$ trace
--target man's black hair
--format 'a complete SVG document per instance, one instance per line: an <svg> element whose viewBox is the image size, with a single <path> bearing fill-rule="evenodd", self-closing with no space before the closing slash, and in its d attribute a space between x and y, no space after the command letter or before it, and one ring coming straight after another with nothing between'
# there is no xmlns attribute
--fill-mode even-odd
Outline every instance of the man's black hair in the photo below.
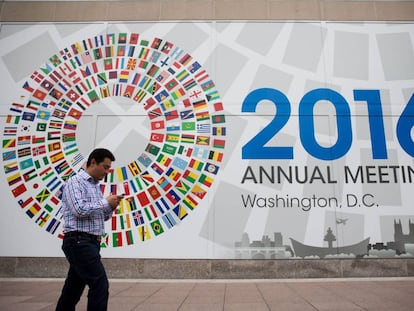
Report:
<svg viewBox="0 0 414 311"><path fill-rule="evenodd" d="M115 161L115 158L111 151L107 150L109 149L101 148L95 148L90 154L87 161L87 167L90 166L92 160L93 158L96 162L98 164L104 161L105 158L109 158L111 161Z"/></svg>

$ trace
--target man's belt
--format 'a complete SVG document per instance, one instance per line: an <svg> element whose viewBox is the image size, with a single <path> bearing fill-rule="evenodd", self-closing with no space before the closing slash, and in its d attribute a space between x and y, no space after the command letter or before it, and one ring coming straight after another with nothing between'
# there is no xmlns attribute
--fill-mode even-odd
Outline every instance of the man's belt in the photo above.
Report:
<svg viewBox="0 0 414 311"><path fill-rule="evenodd" d="M94 235L86 232L76 231L72 231L64 233L64 237L83 237L98 241L99 243L101 239L101 237L100 236Z"/></svg>

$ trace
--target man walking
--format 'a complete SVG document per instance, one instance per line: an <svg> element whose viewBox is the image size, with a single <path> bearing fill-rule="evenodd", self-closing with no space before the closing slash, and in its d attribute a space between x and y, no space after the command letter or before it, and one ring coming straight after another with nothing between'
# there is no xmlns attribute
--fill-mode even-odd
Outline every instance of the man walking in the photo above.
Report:
<svg viewBox="0 0 414 311"><path fill-rule="evenodd" d="M62 205L64 224L63 230L64 234L62 249L69 263L69 270L56 309L57 311L68 310L74 310L87 284L89 288L87 309L95 311L107 309L109 293L109 285L106 273L100 257L100 239L104 231L104 221L108 220L120 202L122 196L112 194L104 198L100 189L99 183L107 174L115 157L108 149L99 148L92 151L88 157L85 170L81 170L67 181L63 188Z"/></svg>

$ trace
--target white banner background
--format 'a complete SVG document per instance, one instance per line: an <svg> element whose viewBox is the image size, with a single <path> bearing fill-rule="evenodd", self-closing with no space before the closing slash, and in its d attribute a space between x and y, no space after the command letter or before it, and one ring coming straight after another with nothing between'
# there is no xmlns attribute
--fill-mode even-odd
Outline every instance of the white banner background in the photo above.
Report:
<svg viewBox="0 0 414 311"><path fill-rule="evenodd" d="M414 228L409 232L409 222L414 222L412 181L401 182L401 172L397 183L387 174L387 182L378 183L378 174L372 177L376 182L345 182L344 166L348 166L354 175L359 166L403 166L407 169L413 165L412 157L402 149L396 134L397 123L414 90L414 24L300 22L288 23L250 22L205 22L183 23L164 22L160 23L27 24L21 25L10 24L2 25L0 36L0 59L2 86L0 109L1 124L5 125L13 102L24 101L22 85L54 55L76 42L110 33L138 33L150 42L156 37L172 43L191 55L208 73L220 95L226 120L226 143L219 171L206 195L189 215L169 230L144 242L140 241L135 231L134 244L102 249L104 257L168 258L240 258L234 245L247 233L251 242L260 241L267 235L270 243L261 245L262 249L272 249L278 259L290 256L291 238L315 247L327 247L326 234L330 227L336 238L334 247L355 244L369 237L371 244L395 241L395 222L401 222L408 255L414 240ZM112 96L94 104L84 112L76 128L76 142L84 158L95 146L104 146L113 150L117 158L114 166L126 166L143 152L149 141L151 125L144 109L130 99ZM352 127L352 143L348 151L337 159L327 161L308 154L300 137L299 104L307 92L322 88L330 89L341 95L349 105ZM1 256L62 256L60 239L48 233L27 215L11 192L14 186L9 185L11 173L0 172L2 216L0 230ZM242 104L249 93L260 88L277 89L289 99L291 111L287 123L265 146L293 146L293 159L242 159L242 148L272 122L277 110L269 100L261 102L254 113L242 113ZM354 100L354 90L379 90L382 107L387 158L373 160L371 141L379 133L370 133L366 101ZM251 178L242 182L248 168L257 173L260 167L269 172L272 166L286 169L298 167L298 171L320 169L325 181L329 170L335 183L321 182L321 178L313 182L273 182L254 183ZM325 101L315 106L315 140L323 147L333 146L337 140L335 108ZM272 208L256 204L251 208L244 207L243 200L247 195L265 198L321 198L318 205L310 207ZM372 206L359 206L345 199L362 198L366 194ZM335 198L341 206L320 206L328 198ZM371 256L394 256L395 252L372 252ZM38 191L29 188L28 192L34 197ZM106 230L111 234L111 221ZM241 258L252 257L250 252Z"/></svg>

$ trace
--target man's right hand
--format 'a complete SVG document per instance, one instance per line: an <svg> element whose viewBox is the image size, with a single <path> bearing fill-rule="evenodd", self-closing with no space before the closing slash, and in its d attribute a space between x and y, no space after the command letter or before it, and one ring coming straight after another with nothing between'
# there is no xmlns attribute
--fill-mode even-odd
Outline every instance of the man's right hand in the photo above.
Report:
<svg viewBox="0 0 414 311"><path fill-rule="evenodd" d="M116 209L123 197L123 195L113 195L111 194L106 198L108 202L112 209Z"/></svg>

